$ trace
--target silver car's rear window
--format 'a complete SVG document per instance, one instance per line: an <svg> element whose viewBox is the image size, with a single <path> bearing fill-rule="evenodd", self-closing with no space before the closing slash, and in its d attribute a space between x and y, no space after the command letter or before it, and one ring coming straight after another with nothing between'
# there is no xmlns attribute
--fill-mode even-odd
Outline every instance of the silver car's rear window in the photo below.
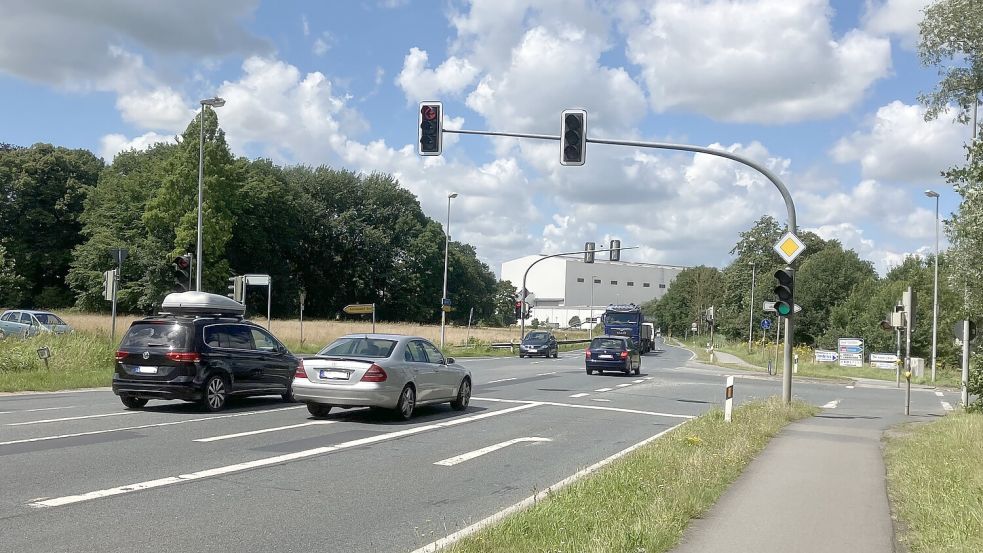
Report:
<svg viewBox="0 0 983 553"><path fill-rule="evenodd" d="M397 342L393 340L367 337L344 337L338 339L327 346L318 353L318 355L329 356L346 356L380 358L388 358L395 347Z"/></svg>
<svg viewBox="0 0 983 553"><path fill-rule="evenodd" d="M185 349L189 346L189 339L190 335L186 327L178 324L170 323L149 323L135 322L130 328L120 344L120 348L154 348Z"/></svg>

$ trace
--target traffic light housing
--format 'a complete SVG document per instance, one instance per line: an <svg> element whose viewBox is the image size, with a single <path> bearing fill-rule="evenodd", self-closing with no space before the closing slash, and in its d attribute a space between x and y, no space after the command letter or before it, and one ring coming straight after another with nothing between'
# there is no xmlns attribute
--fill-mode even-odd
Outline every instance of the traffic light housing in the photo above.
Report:
<svg viewBox="0 0 983 553"><path fill-rule="evenodd" d="M620 240L610 240L609 257L609 261L620 261L621 245Z"/></svg>
<svg viewBox="0 0 983 553"><path fill-rule="evenodd" d="M192 289L191 278L192 261L193 257L191 253L187 253L177 257L172 261L173 270L174 288L177 291L188 291Z"/></svg>
<svg viewBox="0 0 983 553"><path fill-rule="evenodd" d="M515 303L515 319L518 320L523 318L522 315L522 302L517 300Z"/></svg>
<svg viewBox="0 0 983 553"><path fill-rule="evenodd" d="M245 295L245 276L240 275L240 276L229 277L230 285L228 285L229 292L227 296L240 303L244 303Z"/></svg>
<svg viewBox="0 0 983 553"><path fill-rule="evenodd" d="M584 263L590 264L595 262L595 254L596 244L593 242L586 242L584 249L585 250L584 257Z"/></svg>
<svg viewBox="0 0 983 553"><path fill-rule="evenodd" d="M774 289L777 299L775 303L775 309L779 316L788 317L792 315L794 307L794 271L790 268L786 267L775 272L775 277L778 283Z"/></svg>
<svg viewBox="0 0 983 553"><path fill-rule="evenodd" d="M442 149L442 117L443 115L441 102L420 102L419 127L419 154L425 156L437 156L441 155Z"/></svg>
<svg viewBox="0 0 983 553"><path fill-rule="evenodd" d="M523 312L522 317L523 319L527 319L531 316L533 308L527 304L526 307L525 311Z"/></svg>
<svg viewBox="0 0 983 553"><path fill-rule="evenodd" d="M561 117L561 146L560 151L561 165L574 166L584 165L585 161L587 115L585 110L581 109L563 110Z"/></svg>

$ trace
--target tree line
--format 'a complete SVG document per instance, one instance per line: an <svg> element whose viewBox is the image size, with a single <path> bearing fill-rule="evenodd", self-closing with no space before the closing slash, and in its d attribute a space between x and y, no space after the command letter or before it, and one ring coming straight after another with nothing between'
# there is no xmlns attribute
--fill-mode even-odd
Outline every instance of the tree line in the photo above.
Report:
<svg viewBox="0 0 983 553"><path fill-rule="evenodd" d="M424 214L416 197L388 173L365 174L327 167L279 166L266 159L251 160L231 154L214 111L204 110L205 166L203 213L204 255L203 290L225 294L231 275L253 273L272 275L272 313L285 317L298 313L300 290L306 291L305 314L312 317L336 317L347 303L376 303L378 318L429 323L439 319L444 257L444 233L441 225ZM199 114L173 144L160 143L142 151L124 151L107 164L88 151L40 144L24 148L0 144L0 255L0 306L59 308L73 306L90 311L107 311L109 304L103 297L103 272L116 266L109 251L120 247L130 252L122 266L117 306L123 313L155 313L165 295L175 289L173 259L187 252L196 252ZM456 309L449 314L451 321L466 323L473 308L475 322L496 325L511 322L514 286L498 280L470 245L452 240L449 247L448 290ZM265 311L266 289L248 289L247 302L253 312Z"/></svg>

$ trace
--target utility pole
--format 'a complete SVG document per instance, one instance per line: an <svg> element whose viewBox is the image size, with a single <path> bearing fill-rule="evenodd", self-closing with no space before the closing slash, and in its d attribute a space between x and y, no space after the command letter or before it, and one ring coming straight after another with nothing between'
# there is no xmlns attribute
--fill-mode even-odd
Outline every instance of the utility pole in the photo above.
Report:
<svg viewBox="0 0 983 553"><path fill-rule="evenodd" d="M752 350L753 328L754 299L755 277L755 263L751 261L752 275L752 280L750 293L749 316L749 326L748 349L748 353L750 354Z"/></svg>

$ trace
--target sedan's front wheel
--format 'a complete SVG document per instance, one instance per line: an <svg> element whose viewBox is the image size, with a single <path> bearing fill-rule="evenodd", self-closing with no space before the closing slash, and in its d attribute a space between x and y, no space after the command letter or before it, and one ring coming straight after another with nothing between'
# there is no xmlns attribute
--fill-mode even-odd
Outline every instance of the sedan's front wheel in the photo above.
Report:
<svg viewBox="0 0 983 553"><path fill-rule="evenodd" d="M469 378L465 378L460 385L458 394L456 399L450 402L452 409L459 411L463 411L468 407L471 395L471 382Z"/></svg>
<svg viewBox="0 0 983 553"><path fill-rule="evenodd" d="M405 421L411 419L415 405L415 392L412 386L406 385L402 390L395 412L400 419Z"/></svg>

